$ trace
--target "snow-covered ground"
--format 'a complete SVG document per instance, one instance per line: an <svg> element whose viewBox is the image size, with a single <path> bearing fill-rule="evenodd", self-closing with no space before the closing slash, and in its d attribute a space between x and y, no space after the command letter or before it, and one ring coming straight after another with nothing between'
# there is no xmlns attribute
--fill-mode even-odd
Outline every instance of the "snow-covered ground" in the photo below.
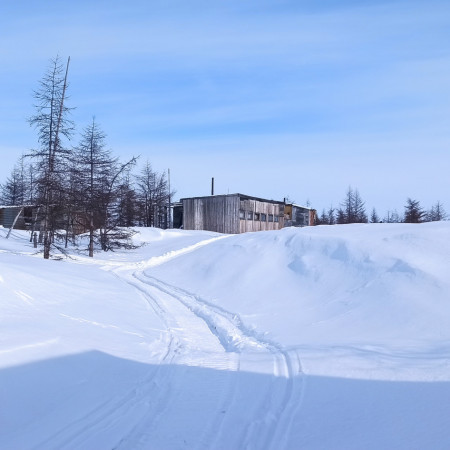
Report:
<svg viewBox="0 0 450 450"><path fill-rule="evenodd" d="M424 224L372 224L293 229L228 236L207 232L140 229L133 239L142 246L135 250L96 254L94 259L72 252L72 258L49 262L34 254L26 232L15 231L7 241L6 230L0 228L0 449L184 449L398 449L450 449L450 222Z"/></svg>

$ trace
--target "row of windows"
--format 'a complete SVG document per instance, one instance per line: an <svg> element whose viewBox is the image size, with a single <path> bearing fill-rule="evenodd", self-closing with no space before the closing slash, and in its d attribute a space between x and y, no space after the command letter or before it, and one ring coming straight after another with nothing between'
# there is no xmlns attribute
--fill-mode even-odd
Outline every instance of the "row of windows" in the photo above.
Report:
<svg viewBox="0 0 450 450"><path fill-rule="evenodd" d="M241 210L240 209L239 214L241 220L250 220L266 222L266 221L271 222L279 222L279 217L275 215L271 214L259 213L255 213L252 211L247 211Z"/></svg>

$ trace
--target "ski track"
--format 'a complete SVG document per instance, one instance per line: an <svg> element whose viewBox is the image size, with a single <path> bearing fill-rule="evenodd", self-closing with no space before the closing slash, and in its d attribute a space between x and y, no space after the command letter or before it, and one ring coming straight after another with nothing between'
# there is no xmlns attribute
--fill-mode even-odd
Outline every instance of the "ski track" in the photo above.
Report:
<svg viewBox="0 0 450 450"><path fill-rule="evenodd" d="M207 407L211 410L207 422L201 424L201 432L194 442L189 443L189 448L219 448L220 443L227 442L228 448L282 449L287 446L292 422L301 405L304 387L304 379L299 356L295 350L289 351L245 326L239 316L207 301L192 293L152 277L145 270L164 263L222 238L211 239L143 261L131 264L115 262L103 268L135 288L166 326L168 333L162 333L161 341L163 350L157 367L152 369L127 392L97 406L85 415L54 434L37 448L94 448L96 436L108 433L117 433L122 419L127 416L128 428L121 429L114 449L142 449L152 447L155 437L177 408L176 392L186 391L182 376L175 376L175 370L162 370L174 364L180 367L192 366L224 371L225 375L220 385L207 385ZM240 375L253 371L255 367L265 375L264 384L256 394ZM235 417L244 415L237 428Z"/></svg>

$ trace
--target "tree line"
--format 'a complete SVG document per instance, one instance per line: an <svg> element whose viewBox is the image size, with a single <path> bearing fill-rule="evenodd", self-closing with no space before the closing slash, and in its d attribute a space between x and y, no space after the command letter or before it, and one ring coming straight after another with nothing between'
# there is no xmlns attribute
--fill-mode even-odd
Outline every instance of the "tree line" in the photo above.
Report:
<svg viewBox="0 0 450 450"><path fill-rule="evenodd" d="M4 183L0 185L0 205L33 206L34 213L32 231L37 245L42 245L44 258L49 258L52 247L61 250L80 232L87 232L89 256L93 256L95 244L105 251L126 245L131 233L123 227L138 226L152 226L165 227L170 226L170 202L174 193L170 191L168 179L165 172L154 171L149 161L137 168L138 158L134 157L127 161L120 161L107 146L105 134L94 117L82 131L77 144L70 144L75 134L75 125L70 118L71 107L67 106L68 72L70 58L65 65L57 56L51 62L34 95L34 113L29 119L29 123L37 132L37 147L21 157Z"/></svg>
<svg viewBox="0 0 450 450"><path fill-rule="evenodd" d="M362 199L357 189L349 187L342 202L339 207L335 208L331 206L327 209L323 209L320 215L316 215L316 225L328 225L358 223L377 223L381 222L392 223L417 223L446 220L448 216L445 211L443 206L439 201L428 210L424 209L416 199L407 198L402 215L395 210L388 211L384 217L379 216L375 208L371 210L370 215L367 214L365 203Z"/></svg>

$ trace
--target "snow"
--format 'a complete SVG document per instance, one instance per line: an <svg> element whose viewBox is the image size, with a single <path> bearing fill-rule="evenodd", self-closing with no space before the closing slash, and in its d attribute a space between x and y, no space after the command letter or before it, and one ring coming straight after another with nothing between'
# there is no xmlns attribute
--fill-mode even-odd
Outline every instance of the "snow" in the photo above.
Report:
<svg viewBox="0 0 450 450"><path fill-rule="evenodd" d="M133 240L138 249L96 254L93 259L71 249L69 259L44 261L31 245L27 232L14 231L6 241L7 229L0 230L0 448L82 449L169 449L188 448L311 449L450 448L450 222L420 224L366 224L296 228L231 236L199 231L137 229Z"/></svg>

